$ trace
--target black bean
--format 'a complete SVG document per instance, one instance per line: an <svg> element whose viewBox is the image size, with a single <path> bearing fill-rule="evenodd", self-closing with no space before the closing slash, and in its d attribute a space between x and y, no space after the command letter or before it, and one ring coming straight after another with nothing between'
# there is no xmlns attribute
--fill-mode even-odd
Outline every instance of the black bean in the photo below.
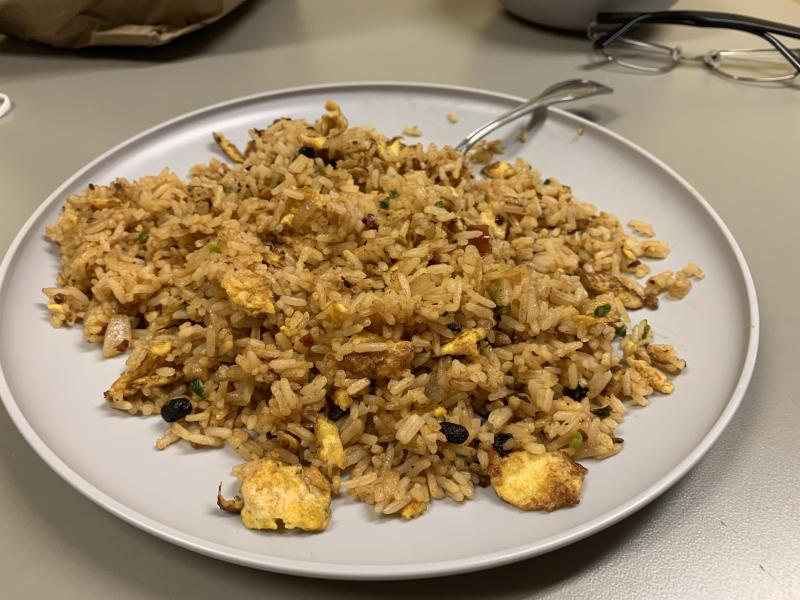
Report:
<svg viewBox="0 0 800 600"><path fill-rule="evenodd" d="M494 222L498 225L502 225L505 221L505 219L503 215L496 215L494 219Z"/></svg>
<svg viewBox="0 0 800 600"><path fill-rule="evenodd" d="M575 388L564 388L563 393L566 396L571 398L576 401L580 401L585 398L588 392L588 388L579 385Z"/></svg>
<svg viewBox="0 0 800 600"><path fill-rule="evenodd" d="M179 397L170 400L161 407L161 417L167 422L174 422L179 420L190 414L192 411L192 405L189 399L185 397Z"/></svg>
<svg viewBox="0 0 800 600"><path fill-rule="evenodd" d="M53 301L58 304L63 304L66 300L66 299L65 295L61 293L58 293L53 296Z"/></svg>
<svg viewBox="0 0 800 600"><path fill-rule="evenodd" d="M468 430L462 425L450 422L444 421L440 424L441 430L449 443L457 444L461 444L467 440L469 436Z"/></svg>
<svg viewBox="0 0 800 600"><path fill-rule="evenodd" d="M344 416L348 414L349 410L350 409L344 410L337 405L334 404L329 407L328 416L331 421L337 421L344 417Z"/></svg>
<svg viewBox="0 0 800 600"><path fill-rule="evenodd" d="M606 418L612 413L612 409L610 405L606 405L606 406L595 409L594 408L591 412L601 418Z"/></svg>
<svg viewBox="0 0 800 600"><path fill-rule="evenodd" d="M316 157L316 153L313 147L304 146L299 149L299 154L308 158L312 159Z"/></svg>
<svg viewBox="0 0 800 600"><path fill-rule="evenodd" d="M368 214L362 218L362 222L366 229L378 229L378 222L377 217L373 214Z"/></svg>
<svg viewBox="0 0 800 600"><path fill-rule="evenodd" d="M462 330L462 326L458 323L454 322L447 325L448 329L449 329L454 332L458 333Z"/></svg>
<svg viewBox="0 0 800 600"><path fill-rule="evenodd" d="M511 434L505 433L499 433L495 435L493 446L495 451L499 456L503 457L509 454L512 450L504 448L505 443L513 437Z"/></svg>

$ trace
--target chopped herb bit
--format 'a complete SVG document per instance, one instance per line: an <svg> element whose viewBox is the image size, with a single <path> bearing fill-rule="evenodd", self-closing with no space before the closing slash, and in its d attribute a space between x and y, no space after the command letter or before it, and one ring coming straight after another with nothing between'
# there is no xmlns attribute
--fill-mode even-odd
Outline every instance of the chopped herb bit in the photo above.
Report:
<svg viewBox="0 0 800 600"><path fill-rule="evenodd" d="M440 200L435 203L435 206L439 208L444 208L444 202Z"/></svg>
<svg viewBox="0 0 800 600"><path fill-rule="evenodd" d="M550 185L552 181L551 178L546 178L543 183L545 185Z"/></svg>
<svg viewBox="0 0 800 600"><path fill-rule="evenodd" d="M495 434L493 448L498 455L502 457L507 455L512 451L509 449L505 449L504 446L508 440L512 439L512 435L507 433L499 433Z"/></svg>
<svg viewBox="0 0 800 600"><path fill-rule="evenodd" d="M601 418L605 418L611 415L612 410L610 404L600 408L594 409L590 412Z"/></svg>
<svg viewBox="0 0 800 600"><path fill-rule="evenodd" d="M467 440L469 436L468 430L462 425L450 422L444 421L440 425L440 429L445 436L448 442L454 444L461 444Z"/></svg>
<svg viewBox="0 0 800 600"><path fill-rule="evenodd" d="M458 323L454 322L447 325L448 329L449 329L454 332L458 333L462 330L462 326Z"/></svg>
<svg viewBox="0 0 800 600"><path fill-rule="evenodd" d="M220 253L221 249L218 242L216 241L210 241L207 246L209 251L213 253Z"/></svg>
<svg viewBox="0 0 800 600"><path fill-rule="evenodd" d="M225 186L223 185L222 187L225 194L231 193L232 189L231 187Z"/></svg>
<svg viewBox="0 0 800 600"><path fill-rule="evenodd" d="M627 334L627 328L625 324L622 324L622 325L615 327L615 337L624 338Z"/></svg>
<svg viewBox="0 0 800 600"><path fill-rule="evenodd" d="M645 339L648 335L650 331L650 327L649 323L645 320L645 324L642 333L642 339Z"/></svg>
<svg viewBox="0 0 800 600"><path fill-rule="evenodd" d="M570 448L576 450L580 448L583 442L583 437L580 432L573 432L569 445Z"/></svg>
<svg viewBox="0 0 800 600"><path fill-rule="evenodd" d="M390 198L386 197L379 201L378 206L382 209L388 209L389 207L389 199Z"/></svg>
<svg viewBox="0 0 800 600"><path fill-rule="evenodd" d="M579 385L575 388L564 388L562 393L566 396L571 398L576 401L580 401L584 399L588 393L588 388Z"/></svg>
<svg viewBox="0 0 800 600"><path fill-rule="evenodd" d="M137 240L140 245L146 245L149 239L149 235L145 232L141 232L138 237Z"/></svg>
<svg viewBox="0 0 800 600"><path fill-rule="evenodd" d="M594 311L594 315L598 317L604 317L610 312L611 308L611 304L602 304L604 305L597 306Z"/></svg>
<svg viewBox="0 0 800 600"><path fill-rule="evenodd" d="M396 189L391 189L388 195L389 199L392 200L399 198L400 194L399 193Z"/></svg>
<svg viewBox="0 0 800 600"><path fill-rule="evenodd" d="M318 174L323 175L325 175L326 172L324 164L318 164L317 166L317 170Z"/></svg>
<svg viewBox="0 0 800 600"><path fill-rule="evenodd" d="M195 394L204 400L208 399L207 395L199 379L195 379L189 382L189 386Z"/></svg>

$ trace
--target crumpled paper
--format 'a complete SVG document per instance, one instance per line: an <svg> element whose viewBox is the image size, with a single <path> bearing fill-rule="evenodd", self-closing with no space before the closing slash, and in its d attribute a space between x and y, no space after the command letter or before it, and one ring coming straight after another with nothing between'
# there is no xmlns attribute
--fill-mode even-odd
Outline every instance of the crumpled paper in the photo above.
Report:
<svg viewBox="0 0 800 600"><path fill-rule="evenodd" d="M111 46L156 46L165 44L181 36L203 27L221 18L242 4L246 0L0 0L0 33L23 39L41 42L57 47L77 48L100 45Z"/></svg>

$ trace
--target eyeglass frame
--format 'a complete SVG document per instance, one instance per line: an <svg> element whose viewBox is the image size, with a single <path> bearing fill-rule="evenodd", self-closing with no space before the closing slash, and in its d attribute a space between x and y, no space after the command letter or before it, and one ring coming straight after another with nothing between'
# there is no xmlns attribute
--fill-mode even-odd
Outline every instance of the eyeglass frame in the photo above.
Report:
<svg viewBox="0 0 800 600"><path fill-rule="evenodd" d="M703 62L718 73L734 79L749 81L782 81L796 78L800 73L800 57L773 35L779 35L800 39L800 28L779 23L736 14L708 11L659 11L647 13L612 12L600 12L589 26L587 32L595 50L602 52L614 42L619 40L630 45L646 45L669 51L672 59L672 64L665 68L644 68L617 60L604 53L610 59L630 68L653 72L666 72L675 67L682 57L680 49L648 42L642 42L623 37L627 33L638 25L647 24L673 24L698 27L730 29L754 34L771 44L790 64L796 70L794 75L765 78L751 78L729 74L719 69L714 63L714 59L724 53L756 52L761 50L723 50L711 51L702 57ZM598 25L619 25L596 37L593 36L593 29Z"/></svg>

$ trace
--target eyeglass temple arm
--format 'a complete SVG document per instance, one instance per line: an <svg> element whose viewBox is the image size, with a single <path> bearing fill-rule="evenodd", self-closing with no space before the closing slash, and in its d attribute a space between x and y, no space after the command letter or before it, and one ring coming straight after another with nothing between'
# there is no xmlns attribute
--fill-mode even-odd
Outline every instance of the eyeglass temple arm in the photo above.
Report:
<svg viewBox="0 0 800 600"><path fill-rule="evenodd" d="M599 49L606 47L638 25L645 24L675 24L702 27L731 29L755 34L763 38L776 48L792 65L800 74L800 58L774 37L774 34L800 39L800 28L775 22L735 14L709 11L659 11L647 13L602 12L597 14L595 22L599 24L618 24L619 26L594 40L594 47Z"/></svg>

